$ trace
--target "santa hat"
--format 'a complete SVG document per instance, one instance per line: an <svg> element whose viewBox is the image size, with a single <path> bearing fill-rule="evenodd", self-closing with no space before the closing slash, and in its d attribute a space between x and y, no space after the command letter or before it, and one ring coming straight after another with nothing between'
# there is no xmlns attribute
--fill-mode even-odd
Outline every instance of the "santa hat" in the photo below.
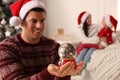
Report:
<svg viewBox="0 0 120 80"><path fill-rule="evenodd" d="M106 25L110 28L114 28L114 32L116 32L117 24L117 20L111 15L105 15L105 21Z"/></svg>
<svg viewBox="0 0 120 80"><path fill-rule="evenodd" d="M20 25L22 21L27 13L28 12L32 9L38 7L36 8L41 8L45 10L46 12L44 4L39 0L19 0L14 3L10 5L10 9L12 13L13 16L10 18L10 23L12 26L16 26Z"/></svg>
<svg viewBox="0 0 120 80"><path fill-rule="evenodd" d="M84 23L87 18L90 14L89 12L84 11L80 13L78 17L78 25L83 26Z"/></svg>

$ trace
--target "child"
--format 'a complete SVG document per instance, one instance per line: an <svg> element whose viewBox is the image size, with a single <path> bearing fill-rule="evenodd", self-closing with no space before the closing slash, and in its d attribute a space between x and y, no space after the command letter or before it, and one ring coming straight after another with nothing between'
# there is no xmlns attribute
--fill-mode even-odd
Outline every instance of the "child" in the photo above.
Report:
<svg viewBox="0 0 120 80"><path fill-rule="evenodd" d="M100 41L103 37L104 39L105 37L106 41L101 41L100 43L101 45L105 47L113 43L114 41L115 43L115 36L117 25L117 20L111 15L107 15L105 16L104 17L102 22L103 28L99 31L98 35L100 39ZM114 28L114 31L111 29Z"/></svg>

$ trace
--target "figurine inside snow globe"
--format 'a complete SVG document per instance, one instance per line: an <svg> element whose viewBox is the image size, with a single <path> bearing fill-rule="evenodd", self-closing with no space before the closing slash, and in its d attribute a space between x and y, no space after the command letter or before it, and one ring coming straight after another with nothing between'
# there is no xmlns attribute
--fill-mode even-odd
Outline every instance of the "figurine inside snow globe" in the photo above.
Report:
<svg viewBox="0 0 120 80"><path fill-rule="evenodd" d="M75 46L69 43L63 43L59 48L58 52L60 59L59 64L60 66L64 64L69 61L74 61L75 62L76 53L76 49Z"/></svg>

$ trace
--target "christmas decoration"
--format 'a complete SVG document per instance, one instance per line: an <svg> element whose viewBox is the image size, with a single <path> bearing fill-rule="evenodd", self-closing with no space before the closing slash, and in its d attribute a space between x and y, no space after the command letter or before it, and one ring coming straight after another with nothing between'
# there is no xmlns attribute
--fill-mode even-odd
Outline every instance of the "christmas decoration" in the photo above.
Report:
<svg viewBox="0 0 120 80"><path fill-rule="evenodd" d="M62 44L59 48L58 52L60 59L59 64L60 66L64 64L69 61L71 61L75 62L76 53L76 49L75 46L69 43L66 43Z"/></svg>
<svg viewBox="0 0 120 80"><path fill-rule="evenodd" d="M16 29L15 26L11 26L9 23L9 20L12 15L10 9L9 10L9 5L16 1L17 0L0 0L0 42L6 38L14 35L15 34L19 33L20 31L21 33L21 28L20 27Z"/></svg>
<svg viewBox="0 0 120 80"><path fill-rule="evenodd" d="M0 0L0 21L4 18L7 22L8 24L9 19L12 15L10 11L9 6L11 4L15 1L17 0Z"/></svg>

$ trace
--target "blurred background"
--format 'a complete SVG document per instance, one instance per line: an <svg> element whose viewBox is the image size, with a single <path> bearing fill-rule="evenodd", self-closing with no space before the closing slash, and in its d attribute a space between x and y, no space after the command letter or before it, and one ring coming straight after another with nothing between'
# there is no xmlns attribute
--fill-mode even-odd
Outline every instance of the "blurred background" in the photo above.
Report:
<svg viewBox="0 0 120 80"><path fill-rule="evenodd" d="M92 15L92 23L97 24L101 27L101 21L103 17L105 14L109 14L113 15L116 19L120 20L120 15L117 14L120 14L118 7L120 7L120 0L87 0L42 0L45 5L46 5L47 9L47 20L46 27L44 33L45 36L52 38L57 36L58 34L59 36L60 31L62 32L62 36L66 37L66 36L73 39L78 40L79 40L80 36L79 34L79 30L77 22L77 18L80 12L85 11L87 11L91 13ZM21 29L18 25L17 27L9 25L9 18L12 16L10 11L9 9L9 5L15 1L17 0L0 0L0 41L1 41L5 38L13 35L17 33L21 32ZM120 30L120 26L119 27L118 25L117 30Z"/></svg>

